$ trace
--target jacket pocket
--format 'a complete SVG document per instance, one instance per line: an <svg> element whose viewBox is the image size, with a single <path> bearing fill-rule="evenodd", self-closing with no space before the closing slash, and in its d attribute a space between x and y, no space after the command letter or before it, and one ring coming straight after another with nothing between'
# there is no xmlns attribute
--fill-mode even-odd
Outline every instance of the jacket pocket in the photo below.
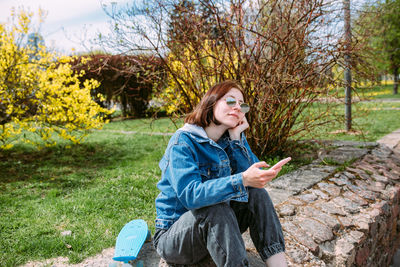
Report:
<svg viewBox="0 0 400 267"><path fill-rule="evenodd" d="M218 165L214 164L204 163L198 163L199 169L200 174L203 182L211 179L218 178L219 176L219 169Z"/></svg>

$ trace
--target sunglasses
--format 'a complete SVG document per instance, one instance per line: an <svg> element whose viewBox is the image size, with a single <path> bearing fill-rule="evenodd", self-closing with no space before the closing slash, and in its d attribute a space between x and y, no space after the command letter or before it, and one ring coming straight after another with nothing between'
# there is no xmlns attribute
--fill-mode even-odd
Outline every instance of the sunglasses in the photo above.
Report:
<svg viewBox="0 0 400 267"><path fill-rule="evenodd" d="M231 97L227 97L225 100L227 105L232 108L235 107L238 102L235 98ZM250 106L246 103L239 103L241 112L243 113L247 113L250 109Z"/></svg>

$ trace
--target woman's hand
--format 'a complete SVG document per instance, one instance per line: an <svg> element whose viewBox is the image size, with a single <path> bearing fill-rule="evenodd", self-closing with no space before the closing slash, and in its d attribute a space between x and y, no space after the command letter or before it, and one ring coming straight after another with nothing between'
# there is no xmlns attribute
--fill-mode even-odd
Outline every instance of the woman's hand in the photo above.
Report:
<svg viewBox="0 0 400 267"><path fill-rule="evenodd" d="M240 134L249 127L249 125L245 116L243 116L243 118L236 127L229 129L228 130L230 137L231 140L240 140Z"/></svg>
<svg viewBox="0 0 400 267"><path fill-rule="evenodd" d="M243 185L245 186L249 186L257 188L261 188L265 187L265 185L277 176L281 169L281 167L272 168L268 170L263 170L259 168L265 168L270 166L265 162L263 160L262 162L258 162L249 167L246 171L242 173L243 181Z"/></svg>

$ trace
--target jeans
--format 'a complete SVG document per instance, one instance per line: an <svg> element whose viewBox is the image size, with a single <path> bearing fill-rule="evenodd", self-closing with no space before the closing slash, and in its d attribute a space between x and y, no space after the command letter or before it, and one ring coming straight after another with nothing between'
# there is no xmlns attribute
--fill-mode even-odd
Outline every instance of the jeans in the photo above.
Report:
<svg viewBox="0 0 400 267"><path fill-rule="evenodd" d="M249 188L249 202L238 202L222 203L186 212L167 230L161 229L157 229L154 238L154 245L158 253L167 263L172 264L186 265L198 263L209 254L217 266L249 266L244 242L241 235L245 231L249 228L251 238L262 260L266 261L270 256L285 251L285 245L281 225L269 195L265 189Z"/></svg>

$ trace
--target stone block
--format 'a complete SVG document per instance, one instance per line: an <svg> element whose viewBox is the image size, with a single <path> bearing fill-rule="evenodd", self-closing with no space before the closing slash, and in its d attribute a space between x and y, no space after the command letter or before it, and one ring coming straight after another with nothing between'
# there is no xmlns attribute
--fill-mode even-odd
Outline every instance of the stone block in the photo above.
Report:
<svg viewBox="0 0 400 267"><path fill-rule="evenodd" d="M288 260L292 262L298 264L304 263L307 259L307 253L304 251L300 249L292 248L294 249L287 249L286 253L287 257L291 258Z"/></svg>
<svg viewBox="0 0 400 267"><path fill-rule="evenodd" d="M276 205L281 203L285 201L289 198L294 194L294 192L287 190L268 187L267 187L264 189L266 189L271 198L272 202Z"/></svg>
<svg viewBox="0 0 400 267"><path fill-rule="evenodd" d="M378 194L382 192L385 189L386 185L386 184L379 182L374 181L371 179L367 180L355 180L355 184L359 187L365 191L374 192Z"/></svg>
<svg viewBox="0 0 400 267"><path fill-rule="evenodd" d="M366 233L370 230L370 227L373 222L372 218L367 213L363 212L363 213L358 214L352 218L354 226L356 226L358 230L363 232Z"/></svg>
<svg viewBox="0 0 400 267"><path fill-rule="evenodd" d="M384 170L382 173L382 175L388 178L393 182L394 181L396 181L400 180L400 173L393 170L389 171Z"/></svg>
<svg viewBox="0 0 400 267"><path fill-rule="evenodd" d="M305 202L295 197L291 197L293 198L289 198L287 202L289 204L296 206L301 206L305 205Z"/></svg>
<svg viewBox="0 0 400 267"><path fill-rule="evenodd" d="M277 205L285 201L289 198L294 195L294 192L287 190L280 189L274 188L268 186L265 189L268 193L272 201L275 205Z"/></svg>
<svg viewBox="0 0 400 267"><path fill-rule="evenodd" d="M331 240L333 241L328 241L323 243L319 245L320 247L320 254L321 254L320 258L321 258L327 263L334 262L335 258L335 246L336 240Z"/></svg>
<svg viewBox="0 0 400 267"><path fill-rule="evenodd" d="M343 175L352 180L357 178L356 177L354 174L353 174L349 172L345 171L344 170Z"/></svg>
<svg viewBox="0 0 400 267"><path fill-rule="evenodd" d="M396 165L391 158L390 160L388 160L386 164L387 164L387 166L390 170L391 171L395 171L396 173L400 173L400 166Z"/></svg>
<svg viewBox="0 0 400 267"><path fill-rule="evenodd" d="M313 238L314 241L319 244L320 243L327 241L332 240L334 236L331 228L324 224L312 218L305 217L301 217L297 216L295 221L293 221L296 225Z"/></svg>
<svg viewBox="0 0 400 267"><path fill-rule="evenodd" d="M313 239L305 232L297 226L291 222L286 220L281 221L281 222L283 230L290 236L291 236L300 243L312 252L313 254L318 255L319 249L319 247L317 243L315 243Z"/></svg>
<svg viewBox="0 0 400 267"><path fill-rule="evenodd" d="M297 198L303 201L307 204L311 203L317 200L318 198L319 197L312 193L308 193L306 194L302 194L297 196Z"/></svg>
<svg viewBox="0 0 400 267"><path fill-rule="evenodd" d="M396 220L399 214L400 210L400 206L398 205L394 205L392 209L392 215L394 218L394 220Z"/></svg>
<svg viewBox="0 0 400 267"><path fill-rule="evenodd" d="M354 202L349 199L341 197L337 197L332 200L336 205L337 205L343 209L347 212L351 214L359 213L361 207L358 203Z"/></svg>
<svg viewBox="0 0 400 267"><path fill-rule="evenodd" d="M294 192L292 193L297 194L310 188L315 184L326 178L330 175L330 172L326 172L325 166L315 166L313 167L307 166L308 169L302 167L295 171L288 174L284 175L273 181L269 183L269 187Z"/></svg>
<svg viewBox="0 0 400 267"><path fill-rule="evenodd" d="M283 217L284 216L291 216L295 215L296 211L296 209L294 205L289 204L285 204L283 205L278 205L276 208L277 211L279 215Z"/></svg>
<svg viewBox="0 0 400 267"><path fill-rule="evenodd" d="M349 172L353 172L352 173L356 174L356 176L360 178L365 180L369 178L369 176L364 170L360 169L353 168L349 167L348 167L345 169Z"/></svg>
<svg viewBox="0 0 400 267"><path fill-rule="evenodd" d="M306 266L314 267L319 266L326 266L325 262L319 259L318 257L311 253L311 251L304 246L300 244L296 241L297 242L287 242L286 245L286 258L288 262L288 266L297 266L301 267Z"/></svg>
<svg viewBox="0 0 400 267"><path fill-rule="evenodd" d="M354 223L351 217L343 216L338 216L337 218L339 222L343 228L346 228L354 226Z"/></svg>
<svg viewBox="0 0 400 267"><path fill-rule="evenodd" d="M385 145L380 145L379 148L375 149L371 151L371 154L382 160L383 159L387 158L393 153L391 149Z"/></svg>
<svg viewBox="0 0 400 267"><path fill-rule="evenodd" d="M389 216L391 211L390 207L387 201L379 201L381 202L377 202L371 205L371 207L378 209L386 216Z"/></svg>
<svg viewBox="0 0 400 267"><path fill-rule="evenodd" d="M379 228L377 238L378 240L383 239L387 231L387 225L386 221L381 221L380 225L379 223Z"/></svg>
<svg viewBox="0 0 400 267"><path fill-rule="evenodd" d="M344 146L328 152L321 155L322 158L328 158L333 160L338 163L342 164L351 160L362 157L364 155L369 152L369 150L364 148L353 147L349 146Z"/></svg>
<svg viewBox="0 0 400 267"><path fill-rule="evenodd" d="M325 199L326 200L330 198L329 195L325 193L320 190L316 189L310 189L310 192L315 195L322 199Z"/></svg>
<svg viewBox="0 0 400 267"><path fill-rule="evenodd" d="M339 196L341 192L341 188L334 184L327 183L323 182L319 183L318 182L318 187L322 190L328 193L329 195L334 196Z"/></svg>
<svg viewBox="0 0 400 267"><path fill-rule="evenodd" d="M349 241L347 236L343 236L336 242L335 249L335 254L336 266L352 266L354 263L356 252L356 250L354 245L350 239Z"/></svg>
<svg viewBox="0 0 400 267"><path fill-rule="evenodd" d="M370 249L366 246L357 251L356 258L356 262L357 266L365 266L366 263L368 258L370 255Z"/></svg>
<svg viewBox="0 0 400 267"><path fill-rule="evenodd" d="M360 161L362 162L357 163L356 168L364 170L366 173L370 175L371 174L379 174L369 163L365 161Z"/></svg>
<svg viewBox="0 0 400 267"><path fill-rule="evenodd" d="M394 164L400 167L400 153L396 152L394 152L389 158Z"/></svg>
<svg viewBox="0 0 400 267"><path fill-rule="evenodd" d="M366 241L367 235L364 233L359 231L353 230L348 233L349 239L351 241L355 244L358 245L360 245Z"/></svg>
<svg viewBox="0 0 400 267"><path fill-rule="evenodd" d="M390 182L389 178L381 175L375 174L374 173L371 177L376 181L381 182L386 184Z"/></svg>
<svg viewBox="0 0 400 267"><path fill-rule="evenodd" d="M382 199L386 201L391 205L393 204L398 205L399 203L399 195L400 197L399 187L397 186L392 186L388 185L386 189L380 194L382 195Z"/></svg>
<svg viewBox="0 0 400 267"><path fill-rule="evenodd" d="M319 202L314 204L315 207L324 212L329 214L347 216L345 215L349 215L340 207L339 207L331 201L324 202L326 201L323 202Z"/></svg>
<svg viewBox="0 0 400 267"><path fill-rule="evenodd" d="M359 204L360 206L364 207L369 205L368 201L362 198L358 195L353 192L349 191L345 191L342 196L354 202Z"/></svg>
<svg viewBox="0 0 400 267"><path fill-rule="evenodd" d="M334 177L329 179L329 181L331 181L335 183L336 185L341 186L346 185L350 185L351 183L347 177L343 175L339 175L338 177Z"/></svg>
<svg viewBox="0 0 400 267"><path fill-rule="evenodd" d="M352 185L347 185L344 187L346 187L353 192L363 198L368 200L375 201L376 197L378 196L377 193L371 192L372 191L367 191L363 189L358 186Z"/></svg>

